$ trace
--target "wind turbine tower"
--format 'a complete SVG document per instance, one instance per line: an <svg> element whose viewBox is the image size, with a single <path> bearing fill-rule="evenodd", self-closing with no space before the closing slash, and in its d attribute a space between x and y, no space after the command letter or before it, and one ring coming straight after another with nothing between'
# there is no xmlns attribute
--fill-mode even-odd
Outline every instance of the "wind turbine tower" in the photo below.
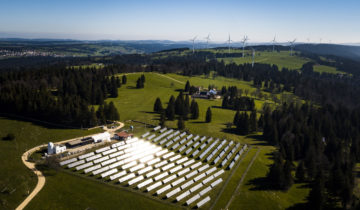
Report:
<svg viewBox="0 0 360 210"><path fill-rule="evenodd" d="M211 41L210 36L210 32L207 37L205 37L206 42L207 46L207 50L209 47L208 46L210 39Z"/></svg>
<svg viewBox="0 0 360 210"><path fill-rule="evenodd" d="M247 41L249 40L247 36L245 35L242 41L243 46L243 50L242 57L244 57L244 52L245 46Z"/></svg>
<svg viewBox="0 0 360 210"><path fill-rule="evenodd" d="M230 49L231 45L230 47L232 41L230 37L230 33L227 41L228 43L228 51L230 54Z"/></svg>
<svg viewBox="0 0 360 210"><path fill-rule="evenodd" d="M276 40L276 36L275 34L273 41L272 39L273 47L273 53L275 50L275 46Z"/></svg>
<svg viewBox="0 0 360 210"><path fill-rule="evenodd" d="M296 39L292 40L294 41L289 41L290 47L290 54L292 57L293 52L294 44L296 41Z"/></svg>
<svg viewBox="0 0 360 210"><path fill-rule="evenodd" d="M192 41L192 49L194 55L195 49L194 50L195 43L195 39L196 41L197 36L196 36L192 39L189 40Z"/></svg>

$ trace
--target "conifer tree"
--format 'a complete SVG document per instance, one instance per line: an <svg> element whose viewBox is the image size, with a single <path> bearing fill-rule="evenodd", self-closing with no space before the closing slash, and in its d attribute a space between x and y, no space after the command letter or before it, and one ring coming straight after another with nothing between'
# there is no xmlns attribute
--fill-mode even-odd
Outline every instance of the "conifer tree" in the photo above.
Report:
<svg viewBox="0 0 360 210"><path fill-rule="evenodd" d="M191 91L190 90L190 82L188 81L187 80L184 91L187 92Z"/></svg>
<svg viewBox="0 0 360 210"><path fill-rule="evenodd" d="M126 84L127 83L127 79L126 75L123 75L122 78L122 84Z"/></svg>
<svg viewBox="0 0 360 210"><path fill-rule="evenodd" d="M296 169L296 171L295 175L296 179L300 182L304 182L306 178L305 171L305 166L303 161L300 161Z"/></svg>
<svg viewBox="0 0 360 210"><path fill-rule="evenodd" d="M169 101L168 105L166 109L166 117L170 120L174 120L175 118L175 101L174 96L171 96L171 97Z"/></svg>
<svg viewBox="0 0 360 210"><path fill-rule="evenodd" d="M189 95L187 95L186 94L185 99L183 106L183 115L184 119L187 119L188 117L189 112L190 114L190 102Z"/></svg>
<svg viewBox="0 0 360 210"><path fill-rule="evenodd" d="M256 132L257 130L257 123L256 114L256 110L253 110L250 115L250 132Z"/></svg>
<svg viewBox="0 0 360 210"><path fill-rule="evenodd" d="M142 83L144 84L145 82L145 77L143 73L140 78Z"/></svg>
<svg viewBox="0 0 360 210"><path fill-rule="evenodd" d="M182 116L180 116L177 123L178 129L179 130L183 130L185 128L185 124L183 119Z"/></svg>
<svg viewBox="0 0 360 210"><path fill-rule="evenodd" d="M192 109L191 107L191 113L192 119L198 119L199 117L199 110L198 103L194 100L193 100L191 105Z"/></svg>
<svg viewBox="0 0 360 210"><path fill-rule="evenodd" d="M161 127L165 127L166 117L165 112L163 109L160 114L160 119L159 124Z"/></svg>
<svg viewBox="0 0 360 210"><path fill-rule="evenodd" d="M237 125L239 121L240 117L240 113L241 112L237 111L234 117L233 122L234 125Z"/></svg>
<svg viewBox="0 0 360 210"><path fill-rule="evenodd" d="M211 122L212 118L212 113L210 107L208 107L206 114L206 119L205 120L207 123Z"/></svg>
<svg viewBox="0 0 360 210"><path fill-rule="evenodd" d="M291 173L292 169L292 162L290 160L286 160L284 166L283 170L284 178L284 182L282 188L284 190L288 190L291 186L293 183L293 178Z"/></svg>
<svg viewBox="0 0 360 210"><path fill-rule="evenodd" d="M154 112L160 113L163 109L161 101L159 97L157 97L154 105L154 110L153 108Z"/></svg>

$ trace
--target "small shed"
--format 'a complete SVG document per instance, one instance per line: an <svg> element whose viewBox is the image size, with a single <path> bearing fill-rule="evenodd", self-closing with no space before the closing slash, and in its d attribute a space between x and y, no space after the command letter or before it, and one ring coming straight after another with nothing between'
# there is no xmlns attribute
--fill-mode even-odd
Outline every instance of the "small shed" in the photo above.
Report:
<svg viewBox="0 0 360 210"><path fill-rule="evenodd" d="M115 133L115 138L119 140L128 140L132 138L133 136L133 134L132 133L128 133L124 131L117 133L116 135Z"/></svg>

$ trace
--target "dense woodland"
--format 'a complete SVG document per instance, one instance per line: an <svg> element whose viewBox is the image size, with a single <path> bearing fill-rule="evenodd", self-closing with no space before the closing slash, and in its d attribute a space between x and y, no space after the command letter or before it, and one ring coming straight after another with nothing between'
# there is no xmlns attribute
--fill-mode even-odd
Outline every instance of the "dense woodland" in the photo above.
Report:
<svg viewBox="0 0 360 210"><path fill-rule="evenodd" d="M221 91L223 98L222 108L237 110L233 122L239 135L244 135L263 130L263 139L278 148L274 156L274 163L270 168L266 183L275 189L286 190L295 182L309 183L312 188L308 200L312 209L326 209L339 203L346 209L353 208L358 205L358 198L354 197L354 166L360 159L360 63L340 57L328 56L333 62L325 61L317 55L302 53L301 56L308 57L318 63L324 62L352 75L348 76L313 72L314 62L305 63L299 71L280 69L275 65L255 63L253 68L251 64L237 65L233 63L227 65L214 59L217 54L204 52L181 56L176 54L160 58L159 54L141 55L130 55L96 58L106 65L101 69L69 69L67 64L78 65L90 62L95 58L78 58L47 65L43 64L30 67L22 67L10 72L7 65L6 70L0 74L0 107L3 112L26 116L42 120L80 127L85 127L102 124L109 120L119 120L119 114L112 103L107 104L103 101L109 97L117 97L117 89L127 82L126 77L120 78L114 77L115 73L132 72L146 72L179 73L187 76L198 75L221 76L252 82L254 87L272 93L291 92L308 102L304 104L294 103L283 103L273 110L266 106L260 111L261 117L257 119L254 101L235 87L223 87ZM178 129L184 129L184 121L190 118L197 119L199 115L199 109L196 101L190 99L188 93L194 92L194 87L187 83L184 89L177 97L171 96L165 108L159 98L154 103L154 111L160 114L160 124L165 126L166 120L178 120ZM134 85L138 88L146 88L145 77L141 76ZM206 122L211 122L211 109L206 110ZM92 105L101 105L96 111Z"/></svg>

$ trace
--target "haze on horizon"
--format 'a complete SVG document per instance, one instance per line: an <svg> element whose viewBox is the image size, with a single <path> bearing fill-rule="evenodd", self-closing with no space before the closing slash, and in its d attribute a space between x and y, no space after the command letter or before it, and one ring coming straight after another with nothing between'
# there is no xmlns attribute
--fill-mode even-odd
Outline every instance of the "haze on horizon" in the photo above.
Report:
<svg viewBox="0 0 360 210"><path fill-rule="evenodd" d="M360 43L360 30L358 26L360 2L355 0L347 0L343 1L329 0L309 1L311 0L293 1L280 0L272 2L264 0L257 0L242 2L234 0L216 1L207 1L203 0L195 1L169 1L155 0L119 1L115 0L95 1L85 0L73 1L65 0L61 1L21 0L5 0L0 2L0 38L46 38L69 39L96 40L110 39L115 40L188 40L196 35L202 40L210 32L212 41L223 42L227 39L229 32L233 41L240 41L245 34L249 36L251 42L269 42L276 35L278 42L284 42L296 38L301 42L319 42L321 38L323 43Z"/></svg>

